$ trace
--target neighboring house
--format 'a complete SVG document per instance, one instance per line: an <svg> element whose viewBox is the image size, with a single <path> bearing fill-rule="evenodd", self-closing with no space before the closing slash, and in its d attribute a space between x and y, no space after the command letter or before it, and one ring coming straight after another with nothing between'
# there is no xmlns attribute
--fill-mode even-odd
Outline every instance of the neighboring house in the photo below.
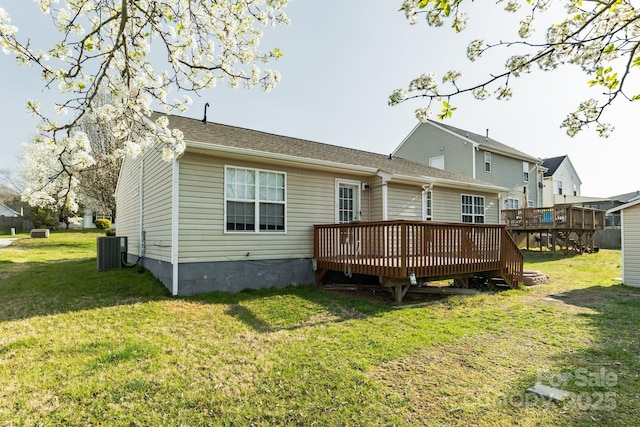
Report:
<svg viewBox="0 0 640 427"><path fill-rule="evenodd" d="M21 213L15 210L10 207L0 203L0 228L11 228L23 230L31 223L25 221Z"/></svg>
<svg viewBox="0 0 640 427"><path fill-rule="evenodd" d="M1 203L0 204L0 216L9 217L13 217L13 218L21 216L20 213Z"/></svg>
<svg viewBox="0 0 640 427"><path fill-rule="evenodd" d="M501 196L500 209L516 209L528 207L542 207L542 176L543 170L540 166L541 160L492 139L487 135L481 135L440 123L429 121L417 125L392 154L395 156L408 159L453 173L490 183L508 189Z"/></svg>
<svg viewBox="0 0 640 427"><path fill-rule="evenodd" d="M581 181L575 168L567 155L555 157L544 159L541 165L547 170L544 172L543 189L543 194L542 198L544 207L550 207L557 204L574 203L582 203L585 199L581 197Z"/></svg>
<svg viewBox="0 0 640 427"><path fill-rule="evenodd" d="M123 163L116 191L118 218L117 235L127 237L129 261L142 257L142 264L164 283L175 296L210 291L232 291L313 282L314 224L331 224L358 221L404 219L495 224L499 222L499 194L505 192L506 188L399 158L230 126L170 115L169 127L181 129L185 136L186 150L181 157L170 162L161 161L161 150L149 149L136 158L128 158Z"/></svg>
<svg viewBox="0 0 640 427"><path fill-rule="evenodd" d="M640 264L638 261L640 258L640 196L625 204L612 209L607 212L609 214L620 213L622 240L622 279L624 284L629 286L640 287Z"/></svg>
<svg viewBox="0 0 640 427"><path fill-rule="evenodd" d="M95 221L99 218L107 219L111 221L112 227L115 227L115 219L111 215L107 214L101 214L94 212L86 212L82 220L81 227L87 229L96 228Z"/></svg>

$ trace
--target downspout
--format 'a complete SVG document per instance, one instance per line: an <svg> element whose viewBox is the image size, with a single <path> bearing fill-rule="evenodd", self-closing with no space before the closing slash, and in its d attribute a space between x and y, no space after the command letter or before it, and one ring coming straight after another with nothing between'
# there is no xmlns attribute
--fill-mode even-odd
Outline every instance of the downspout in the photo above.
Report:
<svg viewBox="0 0 640 427"><path fill-rule="evenodd" d="M479 146L479 144L474 142L473 141L471 145L472 149L472 177L473 179L477 179L476 174L477 176L476 167L476 152Z"/></svg>
<svg viewBox="0 0 640 427"><path fill-rule="evenodd" d="M179 243L178 226L179 223L178 218L179 211L178 207L179 197L179 164L178 159L174 156L172 167L172 200L171 204L172 208L171 216L172 220L171 227L171 253L172 275L172 295L174 296L178 295L179 289L178 279L179 281L178 269L179 251L178 247Z"/></svg>
<svg viewBox="0 0 640 427"><path fill-rule="evenodd" d="M383 216L382 220L385 221L388 219L388 202L387 197L388 199L388 194L387 181L383 180L382 185L382 216Z"/></svg>

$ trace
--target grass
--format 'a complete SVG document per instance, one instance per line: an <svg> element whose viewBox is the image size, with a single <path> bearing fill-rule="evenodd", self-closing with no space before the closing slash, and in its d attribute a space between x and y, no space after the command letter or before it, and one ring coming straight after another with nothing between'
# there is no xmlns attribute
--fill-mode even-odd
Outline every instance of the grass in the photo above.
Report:
<svg viewBox="0 0 640 427"><path fill-rule="evenodd" d="M640 320L640 291L620 285L620 252L601 250L598 254L575 256L527 253L525 268L540 270L552 276L550 284L504 292L451 298L423 307L397 309L388 304L305 286L227 294L213 293L186 298L172 298L152 276L136 268L105 272L96 272L95 232L57 232L48 239L20 239L0 253L0 426L27 425L79 426L94 425L265 425L507 425L635 425L639 417L640 347L636 331ZM574 399L561 403L548 402L524 392L538 380L574 392ZM563 293L564 297L548 298L553 293Z"/></svg>

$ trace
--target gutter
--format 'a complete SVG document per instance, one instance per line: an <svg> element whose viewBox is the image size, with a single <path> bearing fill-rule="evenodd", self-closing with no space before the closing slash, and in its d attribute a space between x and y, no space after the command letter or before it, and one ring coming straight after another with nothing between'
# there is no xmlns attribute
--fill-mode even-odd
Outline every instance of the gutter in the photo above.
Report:
<svg viewBox="0 0 640 427"><path fill-rule="evenodd" d="M435 185L444 187L464 189L474 189L488 191L498 193L508 191L508 189L506 188L489 184L483 184L445 179L444 178L426 177L423 179L416 179L415 177L403 175L394 175L391 181L410 184L431 185Z"/></svg>

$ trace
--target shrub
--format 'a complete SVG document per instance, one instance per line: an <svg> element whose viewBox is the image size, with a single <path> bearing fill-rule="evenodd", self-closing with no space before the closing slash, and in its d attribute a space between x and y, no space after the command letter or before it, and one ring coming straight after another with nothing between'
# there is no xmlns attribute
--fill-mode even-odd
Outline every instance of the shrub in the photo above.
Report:
<svg viewBox="0 0 640 427"><path fill-rule="evenodd" d="M114 228L108 228L106 231L106 236L115 236L116 234L116 229Z"/></svg>
<svg viewBox="0 0 640 427"><path fill-rule="evenodd" d="M97 218L94 223L98 229L109 229L111 226L111 222L109 219L103 218Z"/></svg>

